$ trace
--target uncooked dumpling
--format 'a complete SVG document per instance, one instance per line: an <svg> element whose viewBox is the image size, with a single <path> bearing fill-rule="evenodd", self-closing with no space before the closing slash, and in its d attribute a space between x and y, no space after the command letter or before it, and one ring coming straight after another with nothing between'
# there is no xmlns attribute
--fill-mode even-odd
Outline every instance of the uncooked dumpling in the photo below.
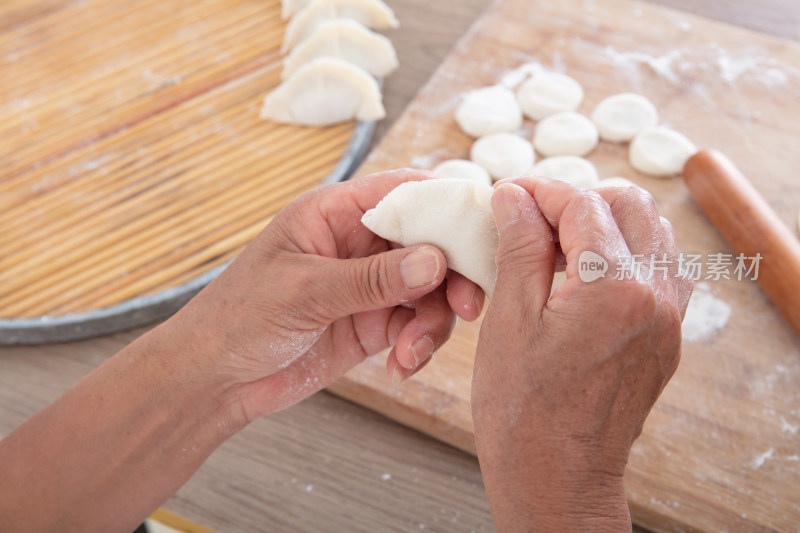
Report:
<svg viewBox="0 0 800 533"><path fill-rule="evenodd" d="M288 19L307 6L310 0L282 0L282 17L284 20Z"/></svg>
<svg viewBox="0 0 800 533"><path fill-rule="evenodd" d="M696 146L681 133L665 127L652 127L644 130L636 136L630 146L629 157L631 165L640 172L657 177L666 177L681 174L688 159L697 152Z"/></svg>
<svg viewBox="0 0 800 533"><path fill-rule="evenodd" d="M580 84L572 78L562 74L545 72L536 74L520 86L517 93L519 103L524 114L534 120L540 120L550 115L567 111L575 111L580 105L583 100L584 92Z"/></svg>
<svg viewBox="0 0 800 533"><path fill-rule="evenodd" d="M464 180L445 178L403 183L392 191L373 209L366 212L362 218L363 224L382 238L408 246L423 244L432 244L442 250L446 258L448 268L458 272L479 285L490 298L493 293L497 273L495 260L498 244L498 234L494 220L491 204L493 189L490 185Z"/></svg>
<svg viewBox="0 0 800 533"><path fill-rule="evenodd" d="M531 143L516 135L509 133L495 133L478 139L472 146L470 156L472 160L487 170L494 180L498 180L522 175L530 171L535 161L535 154Z"/></svg>
<svg viewBox="0 0 800 533"><path fill-rule="evenodd" d="M597 146L599 138L597 128L587 117L574 112L561 112L547 117L537 124L535 131L533 143L537 151L546 156L582 156L588 154Z"/></svg>
<svg viewBox="0 0 800 533"><path fill-rule="evenodd" d="M281 51L285 53L311 35L322 21L342 18L354 20L369 28L376 29L394 28L398 26L398 22L392 10L381 0L313 0L294 16L287 27Z"/></svg>
<svg viewBox="0 0 800 533"><path fill-rule="evenodd" d="M533 168L533 174L566 182L581 188L589 188L596 187L599 181L599 176L596 169L592 163L585 159L573 156L558 156L544 159Z"/></svg>
<svg viewBox="0 0 800 533"><path fill-rule="evenodd" d="M597 127L601 138L611 142L629 142L640 132L646 128L656 126L658 122L658 112L654 105L647 99L639 94L631 93L622 93L607 98L598 104L592 114L592 120Z"/></svg>
<svg viewBox="0 0 800 533"><path fill-rule="evenodd" d="M478 164L471 161L456 159L452 159L443 162L436 166L432 171L437 174L450 178L464 179L486 184L491 186L492 182L491 177L487 170Z"/></svg>
<svg viewBox="0 0 800 533"><path fill-rule="evenodd" d="M320 57L336 57L350 62L362 68L375 77L386 77L398 67L398 61L394 47L389 39L368 29L356 21L348 19L336 19L320 23L312 35L297 45L284 60L283 79L290 77L300 66Z"/></svg>
<svg viewBox="0 0 800 533"><path fill-rule="evenodd" d="M314 126L328 125L355 119L367 121L379 120L385 116L379 88L375 79L362 69L348 62L335 58L319 58L301 67L287 80L266 96L261 112L261 118L287 123Z"/></svg>
<svg viewBox="0 0 800 533"><path fill-rule="evenodd" d="M502 86L491 86L466 93L455 114L455 118L458 124L465 133L476 138L499 132L514 132L522 126L522 113L513 92Z"/></svg>

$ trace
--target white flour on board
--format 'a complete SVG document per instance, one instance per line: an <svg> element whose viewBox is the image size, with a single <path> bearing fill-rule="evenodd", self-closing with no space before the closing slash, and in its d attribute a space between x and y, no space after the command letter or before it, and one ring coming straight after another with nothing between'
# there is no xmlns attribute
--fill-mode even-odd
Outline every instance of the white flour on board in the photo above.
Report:
<svg viewBox="0 0 800 533"><path fill-rule="evenodd" d="M572 47L580 49L581 54L599 54L603 59L617 68L636 74L642 66L671 84L677 85L684 81L681 75L695 73L716 73L722 81L732 85L741 80L746 80L767 87L776 87L786 85L793 81L800 81L800 70L773 57L769 57L763 50L747 50L734 53L713 42L702 48L681 48L664 51L660 54L651 54L641 50L619 50L612 46L601 47L596 43L579 38L572 40Z"/></svg>
<svg viewBox="0 0 800 533"><path fill-rule="evenodd" d="M763 466L767 460L773 459L774 449L775 448L771 448L754 459L753 464L754 469L757 469Z"/></svg>
<svg viewBox="0 0 800 533"><path fill-rule="evenodd" d="M636 67L643 64L648 66L657 74L661 77L675 84L679 79L673 68L674 63L685 54L685 50L673 50L667 54L656 57L638 51L628 52L619 52L613 47L609 46L604 49L605 56L611 61L615 67L623 67L627 68Z"/></svg>
<svg viewBox="0 0 800 533"><path fill-rule="evenodd" d="M431 153L423 155L419 155L412 158L409 165L413 168L428 170L432 169L435 165L445 159L448 151L440 148Z"/></svg>
<svg viewBox="0 0 800 533"><path fill-rule="evenodd" d="M513 90L515 88L528 78L549 71L538 62L528 62L510 71L503 76L500 84L505 87Z"/></svg>
<svg viewBox="0 0 800 533"><path fill-rule="evenodd" d="M721 78L731 85L745 75L750 75L761 84L767 87L785 85L789 80L791 69L782 65L777 59L763 56L753 56L735 57L723 48L716 46L716 66L719 70Z"/></svg>
<svg viewBox="0 0 800 533"><path fill-rule="evenodd" d="M720 329L726 326L732 313L731 307L724 301L714 297L711 293L711 289L709 283L697 283L687 309L682 328L683 339L691 342L707 339Z"/></svg>

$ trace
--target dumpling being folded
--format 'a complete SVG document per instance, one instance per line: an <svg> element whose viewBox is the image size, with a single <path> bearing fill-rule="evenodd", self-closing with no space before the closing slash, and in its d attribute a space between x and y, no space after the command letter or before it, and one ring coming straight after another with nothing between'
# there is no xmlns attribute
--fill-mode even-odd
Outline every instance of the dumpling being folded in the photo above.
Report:
<svg viewBox="0 0 800 533"><path fill-rule="evenodd" d="M493 189L490 185L461 179L444 178L404 183L392 190L375 208L368 211L362 216L362 223L373 232L385 239L408 246L424 244L434 244L444 252L449 268L458 272L479 285L490 298L493 293L497 274L495 259L499 239L491 205Z"/></svg>
<svg viewBox="0 0 800 533"><path fill-rule="evenodd" d="M372 75L378 77L386 77L398 67L398 61L394 47L389 39L368 29L356 21L348 19L335 19L320 23L312 35L297 45L284 60L283 80L290 77L299 67L318 57L336 57L350 62L362 68Z"/></svg>
<svg viewBox="0 0 800 533"><path fill-rule="evenodd" d="M369 28L380 29L398 27L398 22L392 10L381 0L312 0L308 5L295 15L287 27L282 47L280 52L286 53L299 43L312 35L317 26L323 21L342 18L354 20Z"/></svg>
<svg viewBox="0 0 800 533"><path fill-rule="evenodd" d="M311 126L324 126L355 119L369 121L382 119L385 115L381 94L376 80L363 69L338 58L318 58L302 66L287 80L265 97L261 113L261 118L287 123Z"/></svg>
<svg viewBox="0 0 800 533"><path fill-rule="evenodd" d="M311 0L282 0L282 12L281 17L285 20L290 18L305 7L306 7Z"/></svg>

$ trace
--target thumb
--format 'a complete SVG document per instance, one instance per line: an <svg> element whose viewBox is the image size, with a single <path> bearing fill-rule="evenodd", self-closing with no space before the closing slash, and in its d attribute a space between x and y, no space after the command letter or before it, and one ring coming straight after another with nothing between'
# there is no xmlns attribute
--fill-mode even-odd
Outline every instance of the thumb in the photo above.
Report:
<svg viewBox="0 0 800 533"><path fill-rule="evenodd" d="M316 296L331 303L331 320L356 313L390 307L413 301L433 291L445 278L447 267L445 257L441 251L429 244L393 250L362 258L352 259L330 259L330 263L326 266L325 282L317 285L315 289Z"/></svg>
<svg viewBox="0 0 800 533"><path fill-rule="evenodd" d="M494 297L520 299L521 295L527 304L537 310L541 309L548 300L551 290L555 268L555 248L553 234L551 227L541 212L533 197L523 188L512 183L503 183L493 192L492 205L499 236L499 243L496 258L498 274Z"/></svg>

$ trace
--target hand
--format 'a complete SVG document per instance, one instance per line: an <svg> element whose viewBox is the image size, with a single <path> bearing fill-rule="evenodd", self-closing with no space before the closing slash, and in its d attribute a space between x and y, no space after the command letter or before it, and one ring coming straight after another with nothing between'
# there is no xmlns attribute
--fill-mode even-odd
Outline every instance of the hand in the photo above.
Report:
<svg viewBox="0 0 800 533"><path fill-rule="evenodd" d="M681 341L681 323L693 284L678 274L677 248L670 224L659 216L651 196L636 188L582 191L563 183L539 178L523 178L501 182L492 200L500 237L497 287L480 332L472 389L472 405L477 449L494 518L500 531L619 531L631 528L624 490L623 476L631 447L653 405L678 365ZM614 280L619 262L636 254L668 256L672 266L667 277L634 270L635 280ZM610 264L605 278L587 284L579 278L579 255L586 250L599 254ZM566 260L566 280L551 294L555 265L560 261L555 233Z"/></svg>
<svg viewBox="0 0 800 533"><path fill-rule="evenodd" d="M302 196L285 208L222 274L164 326L171 338L179 338L183 346L203 347L185 356L194 365L204 365L234 386L246 420L284 408L320 390L368 356L394 345L386 366L392 379L403 380L425 365L434 351L448 338L456 321L452 309L468 321L479 316L484 295L475 284L453 272L448 273L442 251L428 245L397 249L368 230L359 219L394 188L404 182L432 178L428 173L401 169L319 189Z"/></svg>

